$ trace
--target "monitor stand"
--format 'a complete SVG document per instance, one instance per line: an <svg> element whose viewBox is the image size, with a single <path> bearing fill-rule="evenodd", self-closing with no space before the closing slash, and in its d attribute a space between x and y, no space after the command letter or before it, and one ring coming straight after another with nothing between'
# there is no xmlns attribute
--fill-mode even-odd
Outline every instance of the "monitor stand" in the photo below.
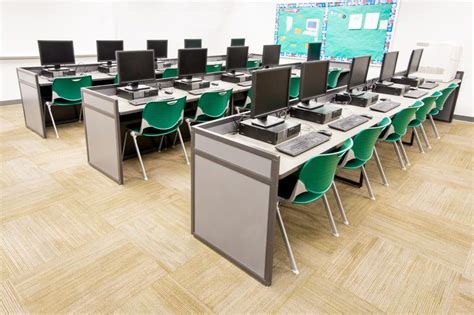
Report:
<svg viewBox="0 0 474 315"><path fill-rule="evenodd" d="M258 126L264 128L269 128L280 124L284 122L284 119L275 116L269 115L258 118L254 119L253 118L252 123L253 125Z"/></svg>
<svg viewBox="0 0 474 315"><path fill-rule="evenodd" d="M226 75L236 77L244 75L244 73L240 72L236 72L235 70L231 70L231 71L226 73Z"/></svg>
<svg viewBox="0 0 474 315"><path fill-rule="evenodd" d="M150 87L145 85L141 85L137 83L133 83L123 88L128 91L135 92L137 91L150 89Z"/></svg>
<svg viewBox="0 0 474 315"><path fill-rule="evenodd" d="M318 102L316 98L315 100L311 101L303 101L297 105L299 107L304 109L311 110L322 107L327 104L327 102L321 103L323 102Z"/></svg>
<svg viewBox="0 0 474 315"><path fill-rule="evenodd" d="M379 81L375 84L386 87L390 86L394 84L394 82L388 81Z"/></svg>
<svg viewBox="0 0 474 315"><path fill-rule="evenodd" d="M356 89L354 89L350 91L350 95L353 96L358 97L364 95L364 91Z"/></svg>

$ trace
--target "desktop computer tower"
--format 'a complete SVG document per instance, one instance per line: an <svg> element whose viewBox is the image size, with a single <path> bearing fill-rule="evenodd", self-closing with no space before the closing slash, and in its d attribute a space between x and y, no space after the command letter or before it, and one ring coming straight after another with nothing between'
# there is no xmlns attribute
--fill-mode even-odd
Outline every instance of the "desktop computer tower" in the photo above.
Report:
<svg viewBox="0 0 474 315"><path fill-rule="evenodd" d="M98 70L99 72L104 73L117 73L117 65L115 64L113 65L99 65Z"/></svg>
<svg viewBox="0 0 474 315"><path fill-rule="evenodd" d="M423 83L425 79L421 78L413 77L395 76L397 77L393 77L391 81L398 84L408 85L412 87L417 87Z"/></svg>
<svg viewBox="0 0 474 315"><path fill-rule="evenodd" d="M147 87L143 89L135 90L129 90L125 87L118 87L117 90L117 95L128 100L132 100L146 97L157 96L158 94L158 89L151 87Z"/></svg>
<svg viewBox="0 0 474 315"><path fill-rule="evenodd" d="M389 85L388 85L381 83L376 83L374 89L373 87L373 92L398 96L401 96L405 94L410 88L410 86L408 85L393 83Z"/></svg>
<svg viewBox="0 0 474 315"><path fill-rule="evenodd" d="M208 88L210 87L210 82L205 80L195 81L190 82L180 79L182 80L175 80L175 88L185 90L187 91L199 89Z"/></svg>
<svg viewBox="0 0 474 315"><path fill-rule="evenodd" d="M76 75L76 73L75 69L65 68L54 69L52 68L41 69L41 75L42 75L49 78L53 78L67 76L72 76Z"/></svg>
<svg viewBox="0 0 474 315"><path fill-rule="evenodd" d="M349 104L352 105L363 107L367 107L376 103L378 99L378 95L373 93L368 92L364 92L364 93L359 95L355 94L351 94L351 100Z"/></svg>
<svg viewBox="0 0 474 315"><path fill-rule="evenodd" d="M301 124L294 122L285 120L284 122L274 126L267 128L262 127L252 124L253 119L248 119L243 121L239 125L239 134L261 141L275 145L295 137L298 135L301 129Z"/></svg>
<svg viewBox="0 0 474 315"><path fill-rule="evenodd" d="M325 124L331 121L335 120L340 117L342 113L342 109L338 107L330 105L326 105L313 109L307 109L295 106L290 109L290 116L293 117L304 120L309 121L320 124Z"/></svg>
<svg viewBox="0 0 474 315"><path fill-rule="evenodd" d="M221 80L225 82L236 83L244 82L253 80L252 79L252 76L248 74L234 75L229 73L225 73L221 75Z"/></svg>

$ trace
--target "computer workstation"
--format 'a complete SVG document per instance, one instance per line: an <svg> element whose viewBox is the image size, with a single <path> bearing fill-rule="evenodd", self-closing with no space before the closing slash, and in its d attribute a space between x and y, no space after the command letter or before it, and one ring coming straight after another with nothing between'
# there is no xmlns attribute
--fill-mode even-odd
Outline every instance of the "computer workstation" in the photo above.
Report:
<svg viewBox="0 0 474 315"><path fill-rule="evenodd" d="M226 65L225 67L226 73L222 74L221 80L224 81L234 83L247 82L251 82L252 77L248 74L243 72L237 72L240 71L247 71L247 66L249 46L232 46L227 48L226 59Z"/></svg>
<svg viewBox="0 0 474 315"><path fill-rule="evenodd" d="M75 65L75 58L73 41L69 40L38 40L38 44L40 63L43 67L41 75L52 78L69 75L75 75L76 72L74 68L64 67L67 65Z"/></svg>

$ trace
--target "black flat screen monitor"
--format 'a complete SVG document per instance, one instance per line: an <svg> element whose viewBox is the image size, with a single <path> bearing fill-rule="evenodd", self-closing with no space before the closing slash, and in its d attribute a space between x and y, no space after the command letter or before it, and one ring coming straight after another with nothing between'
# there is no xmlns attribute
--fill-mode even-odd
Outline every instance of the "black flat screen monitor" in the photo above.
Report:
<svg viewBox="0 0 474 315"><path fill-rule="evenodd" d="M390 81L392 77L393 77L395 73L396 65L399 53L398 51L393 51L395 52L389 52L384 54L379 80L381 82L386 81Z"/></svg>
<svg viewBox="0 0 474 315"><path fill-rule="evenodd" d="M75 57L74 52L73 41L67 40L38 40L39 53L41 65L47 66L50 65L54 65L57 69L63 64L75 64Z"/></svg>
<svg viewBox="0 0 474 315"><path fill-rule="evenodd" d="M351 65L349 76L349 81L347 89L350 91L353 89L361 87L365 85L367 77L369 67L371 59L371 56L361 56L353 58Z"/></svg>
<svg viewBox="0 0 474 315"><path fill-rule="evenodd" d="M206 73L207 58L207 48L190 48L186 49L178 49L178 76L182 77L183 76L189 79L195 76L202 75Z"/></svg>
<svg viewBox="0 0 474 315"><path fill-rule="evenodd" d="M308 104L310 100L321 96L326 94L327 90L327 80L330 61L310 61L302 64L300 77L301 76L299 97L302 102Z"/></svg>
<svg viewBox="0 0 474 315"><path fill-rule="evenodd" d="M419 67L423 52L423 49L416 49L412 51L409 62L407 72L407 76L418 71Z"/></svg>
<svg viewBox="0 0 474 315"><path fill-rule="evenodd" d="M184 48L202 48L202 40L200 39L184 39Z"/></svg>
<svg viewBox="0 0 474 315"><path fill-rule="evenodd" d="M262 66L266 67L271 66L277 65L279 64L280 54L281 45L264 45L263 47L262 62Z"/></svg>
<svg viewBox="0 0 474 315"><path fill-rule="evenodd" d="M244 46L245 44L245 38L235 38L231 39L231 46Z"/></svg>
<svg viewBox="0 0 474 315"><path fill-rule="evenodd" d="M162 58L167 58L168 40L147 40L147 50L153 50L154 52L155 59Z"/></svg>
<svg viewBox="0 0 474 315"><path fill-rule="evenodd" d="M322 43L320 42L317 42L313 43L308 43L307 57L307 61L320 60L320 56Z"/></svg>
<svg viewBox="0 0 474 315"><path fill-rule="evenodd" d="M116 51L117 59L117 65L120 84L129 83L133 86L138 86L138 82L142 81L155 80L155 73L154 54L153 50L139 50L135 51Z"/></svg>
<svg viewBox="0 0 474 315"><path fill-rule="evenodd" d="M123 51L123 41L121 40L98 40L96 41L97 53L97 58L98 62L107 62L110 64L111 62L116 60L116 51Z"/></svg>
<svg viewBox="0 0 474 315"><path fill-rule="evenodd" d="M228 47L227 49L226 62L226 71L230 72L234 72L241 69L246 69L247 65L248 55L248 46L241 46L237 47Z"/></svg>

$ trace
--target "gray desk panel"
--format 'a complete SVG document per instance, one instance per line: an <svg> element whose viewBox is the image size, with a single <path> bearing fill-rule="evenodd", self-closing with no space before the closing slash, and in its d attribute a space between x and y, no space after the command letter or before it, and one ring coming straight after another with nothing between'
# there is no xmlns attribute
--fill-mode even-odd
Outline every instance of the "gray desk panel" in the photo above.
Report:
<svg viewBox="0 0 474 315"><path fill-rule="evenodd" d="M30 129L45 139L46 136L46 131L44 119L44 109L42 108L43 104L37 87L37 77L35 73L19 68L17 71L20 92L21 94L24 117L26 127Z"/></svg>

